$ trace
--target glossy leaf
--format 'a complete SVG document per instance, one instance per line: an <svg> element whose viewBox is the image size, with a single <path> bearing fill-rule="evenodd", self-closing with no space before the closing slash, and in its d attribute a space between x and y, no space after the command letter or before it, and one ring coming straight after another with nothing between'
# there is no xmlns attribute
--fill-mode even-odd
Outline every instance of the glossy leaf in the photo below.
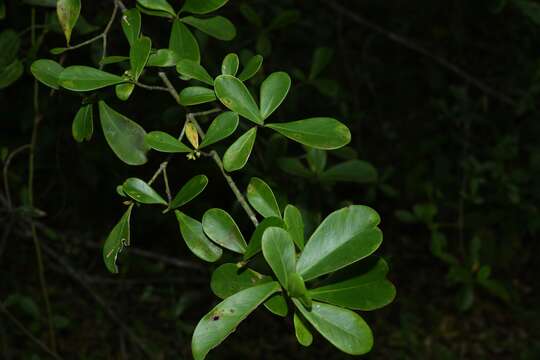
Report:
<svg viewBox="0 0 540 360"><path fill-rule="evenodd" d="M23 63L19 60L14 60L12 63L5 67L0 69L0 89L5 88L13 83L19 79L22 74L24 70Z"/></svg>
<svg viewBox="0 0 540 360"><path fill-rule="evenodd" d="M270 227L280 227L284 229L285 225L282 219L277 217L269 217L261 221L253 233L251 237L246 251L244 254L244 260L246 260L257 254L261 249L262 237L266 229Z"/></svg>
<svg viewBox="0 0 540 360"><path fill-rule="evenodd" d="M287 290L290 296L294 298L300 298L301 301L309 307L311 307L311 297L308 295L304 280L299 274L295 272L288 273L288 283Z"/></svg>
<svg viewBox="0 0 540 360"><path fill-rule="evenodd" d="M314 289L308 291L313 299L356 310L368 311L377 309L385 306L392 302L395 296L396 292L395 288L392 283L385 278L388 271L388 266L384 260L380 259L367 273L342 281L334 283Z"/></svg>
<svg viewBox="0 0 540 360"><path fill-rule="evenodd" d="M165 0L137 0L137 3L146 8L150 10L166 12L174 17L176 16L176 13L170 4Z"/></svg>
<svg viewBox="0 0 540 360"><path fill-rule="evenodd" d="M260 55L254 55L247 63L244 67L240 74L239 73L238 78L242 81L246 81L253 77L259 70L261 68L263 61L263 57Z"/></svg>
<svg viewBox="0 0 540 360"><path fill-rule="evenodd" d="M296 246L301 250L304 248L304 226L302 216L300 210L296 207L290 204L285 207L284 214L283 218L285 223L286 229L289 233Z"/></svg>
<svg viewBox="0 0 540 360"><path fill-rule="evenodd" d="M118 84L126 81L125 79L119 76L112 74L87 66L69 66L62 71L59 76L59 85L69 90L76 91L89 91Z"/></svg>
<svg viewBox="0 0 540 360"><path fill-rule="evenodd" d="M215 262L221 257L223 250L207 238L203 231L202 224L198 221L179 211L180 210L175 210L175 214L178 221L182 236L188 247L196 256L208 262Z"/></svg>
<svg viewBox="0 0 540 360"><path fill-rule="evenodd" d="M189 12L197 14L205 14L209 13L218 9L224 5L229 1L227 0L207 0L203 1L197 0L186 0L182 8L182 11Z"/></svg>
<svg viewBox="0 0 540 360"><path fill-rule="evenodd" d="M311 345L313 340L313 337L310 331L304 323L300 317L295 311L293 319L296 337L299 343L304 346L307 347Z"/></svg>
<svg viewBox="0 0 540 360"><path fill-rule="evenodd" d="M131 47L139 38L141 27L141 15L139 10L135 8L132 8L123 13L121 23L122 29Z"/></svg>
<svg viewBox="0 0 540 360"><path fill-rule="evenodd" d="M215 91L218 98L226 107L244 117L260 125L263 124L263 120L259 112L259 110L251 94L245 85L238 79L231 75L220 75L214 80Z"/></svg>
<svg viewBox="0 0 540 360"><path fill-rule="evenodd" d="M150 37L142 36L133 43L130 49L130 59L131 71L133 76L135 80L138 80L144 69L148 60L150 53L152 43Z"/></svg>
<svg viewBox="0 0 540 360"><path fill-rule="evenodd" d="M179 19L183 22L190 25L207 34L211 36L220 40L229 41L233 39L236 35L236 29L233 23L226 18L221 16L216 16L208 18L199 18L190 16Z"/></svg>
<svg viewBox="0 0 540 360"><path fill-rule="evenodd" d="M42 83L54 89L59 89L59 77L60 73L64 70L63 66L55 61L47 59L41 59L33 62L30 69L35 78Z"/></svg>
<svg viewBox="0 0 540 360"><path fill-rule="evenodd" d="M222 301L200 320L195 329L192 340L192 351L194 360L203 360L211 349L217 346L230 334L235 330L240 323L244 319L275 292L279 291L280 288L278 282L271 282L252 287L241 291Z"/></svg>
<svg viewBox="0 0 540 360"><path fill-rule="evenodd" d="M241 232L232 217L224 210L217 208L206 210L202 220L203 230L210 239L221 246L235 252L242 254L246 251L247 245Z"/></svg>
<svg viewBox="0 0 540 360"><path fill-rule="evenodd" d="M294 246L291 238L287 231L281 228L275 227L270 227L264 231L262 238L262 250L264 258L273 271L279 281L284 288L288 290L289 284L289 274L294 273L295 271L296 260Z"/></svg>
<svg viewBox="0 0 540 360"><path fill-rule="evenodd" d="M176 53L169 49L158 49L156 52L150 55L146 66L155 67L171 67L176 65L179 59Z"/></svg>
<svg viewBox="0 0 540 360"><path fill-rule="evenodd" d="M65 36L68 45L70 44L71 34L74 27L79 17L81 9L81 0L57 0L56 7L58 20L61 26Z"/></svg>
<svg viewBox="0 0 540 360"><path fill-rule="evenodd" d="M364 354L370 351L373 345L373 336L371 330L364 320L357 314L350 310L323 303L313 302L311 310L306 309L296 298L292 300L302 314L320 334L341 351L351 355L359 355Z"/></svg>
<svg viewBox="0 0 540 360"><path fill-rule="evenodd" d="M239 118L237 113L231 112L224 112L215 118L210 125L202 142L200 148L205 147L220 141L226 138L231 135L235 131L237 127L239 122Z"/></svg>
<svg viewBox="0 0 540 360"><path fill-rule="evenodd" d="M196 61L184 59L178 62L176 66L177 72L185 77L195 79L205 83L213 87L213 80L205 68Z"/></svg>
<svg viewBox="0 0 540 360"><path fill-rule="evenodd" d="M115 93L119 100L125 101L128 100L134 90L135 86L133 83L123 83L115 85Z"/></svg>
<svg viewBox="0 0 540 360"><path fill-rule="evenodd" d="M100 101L99 106L100 120L104 135L109 145L114 152L121 160L130 165L141 165L147 162L146 154L149 150L144 140L146 133L142 127L136 123L108 106L104 101Z"/></svg>
<svg viewBox="0 0 540 360"><path fill-rule="evenodd" d="M179 20L174 19L169 41L169 49L173 51L177 55L178 59L186 59L198 62L200 61L200 53L198 44L196 39L189 29Z"/></svg>
<svg viewBox="0 0 540 360"><path fill-rule="evenodd" d="M102 256L107 269L112 273L118 273L118 268L116 263L118 255L122 251L124 247L130 245L130 220L133 204L131 204L123 215L118 223L114 227L108 236L104 244L102 252Z"/></svg>
<svg viewBox="0 0 540 360"><path fill-rule="evenodd" d="M268 310L274 314L282 317L286 317L288 313L288 306L285 297L281 294L278 293L273 295L264 303L264 305Z"/></svg>
<svg viewBox="0 0 540 360"><path fill-rule="evenodd" d="M320 176L320 180L324 182L351 182L363 184L376 182L378 176L377 171L373 166L373 165L365 161L359 160L351 160L336 165L323 172Z"/></svg>
<svg viewBox="0 0 540 360"><path fill-rule="evenodd" d="M239 59L237 54L233 53L228 53L223 60L222 64L221 69L222 74L227 75L235 76L238 70L239 66Z"/></svg>
<svg viewBox="0 0 540 360"><path fill-rule="evenodd" d="M145 142L149 147L153 149L161 152L172 153L180 153L191 152L192 150L180 141L174 137L164 132L160 131L152 131L145 136Z"/></svg>
<svg viewBox="0 0 540 360"><path fill-rule="evenodd" d="M234 142L226 151L224 155L223 160L224 169L229 172L238 170L244 167L248 160L250 155L256 138L257 129L258 128L254 127L247 131Z"/></svg>
<svg viewBox="0 0 540 360"><path fill-rule="evenodd" d="M233 295L242 290L265 283L272 281L269 276L263 275L251 269L244 267L242 268L232 263L227 263L218 267L212 274L210 285L213 293L220 298L224 299Z"/></svg>
<svg viewBox="0 0 540 360"><path fill-rule="evenodd" d="M313 56L310 71L308 78L312 80L318 77L322 70L329 64L331 60L333 55L333 49L325 47L320 47L315 50Z"/></svg>
<svg viewBox="0 0 540 360"><path fill-rule="evenodd" d="M262 180L255 177L251 179L249 184L247 188L247 197L248 201L255 210L264 217L281 217L281 213L275 197L271 188Z"/></svg>
<svg viewBox="0 0 540 360"><path fill-rule="evenodd" d="M57 48L52 48L50 51L50 53L54 55L58 55L63 53L68 50L68 48L60 47L55 47Z"/></svg>
<svg viewBox="0 0 540 360"><path fill-rule="evenodd" d="M307 281L347 266L372 254L380 245L382 241L382 232L377 226L380 221L379 215L372 209L366 206L358 205L353 205L333 212L325 218L309 239L297 263L297 272Z"/></svg>
<svg viewBox="0 0 540 360"><path fill-rule="evenodd" d="M311 171L316 174L320 174L325 169L327 160L327 154L325 150L315 149L316 148L307 147L306 158Z"/></svg>
<svg viewBox="0 0 540 360"><path fill-rule="evenodd" d="M93 134L93 109L92 104L88 104L81 107L76 114L72 124L72 133L73 137L77 142L81 142L85 140L90 140Z"/></svg>
<svg viewBox="0 0 540 360"><path fill-rule="evenodd" d="M100 60L99 64L102 65L106 65L118 63L128 60L129 60L129 57L127 56L108 56Z"/></svg>
<svg viewBox="0 0 540 360"><path fill-rule="evenodd" d="M279 106L283 101L287 95L291 84L291 80L288 74L284 72L274 72L265 79L261 85L260 90L260 109L261 117L264 119L268 118Z"/></svg>
<svg viewBox="0 0 540 360"><path fill-rule="evenodd" d="M178 208L184 205L192 200L200 194L204 190L208 183L208 178L204 175L196 175L186 182L179 191L171 202L170 207L172 209Z"/></svg>
<svg viewBox="0 0 540 360"><path fill-rule="evenodd" d="M319 117L301 120L285 123L277 123L267 124L266 126L275 130L287 137L302 144L319 149L327 150L339 148L349 143L351 139L351 135L349 129L343 124L335 119Z"/></svg>
<svg viewBox="0 0 540 360"><path fill-rule="evenodd" d="M182 90L179 95L180 97L180 104L184 106L188 106L201 104L210 102L216 100L215 94L213 90L204 87L196 86L190 86L192 87L187 87Z"/></svg>
<svg viewBox="0 0 540 360"><path fill-rule="evenodd" d="M130 197L140 203L145 204L160 204L167 205L167 203L152 187L142 180L137 178L129 178L123 183L122 188L123 192Z"/></svg>

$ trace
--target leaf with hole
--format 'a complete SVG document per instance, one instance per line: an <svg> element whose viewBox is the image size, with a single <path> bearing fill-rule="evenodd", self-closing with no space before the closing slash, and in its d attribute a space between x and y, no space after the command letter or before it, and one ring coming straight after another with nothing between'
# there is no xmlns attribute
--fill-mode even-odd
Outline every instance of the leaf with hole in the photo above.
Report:
<svg viewBox="0 0 540 360"><path fill-rule="evenodd" d="M144 181L138 178L133 178L133 177L125 180L122 186L123 192L130 197L140 203L145 204L158 204L167 205L167 202L149 185Z"/></svg>
<svg viewBox="0 0 540 360"><path fill-rule="evenodd" d="M229 172L238 170L243 168L247 162L251 153L256 137L257 130L256 126L247 131L234 142L226 151L223 157L223 165L225 170Z"/></svg>
<svg viewBox="0 0 540 360"><path fill-rule="evenodd" d="M224 17L220 16L216 16L208 18L199 18L190 16L179 19L183 22L190 25L207 34L217 39L225 41L229 41L233 39L236 35L236 29L234 25L231 21Z"/></svg>
<svg viewBox="0 0 540 360"><path fill-rule="evenodd" d="M246 251L247 245L241 232L232 217L224 210L217 208L207 210L204 214L202 221L203 229L207 236L213 241L223 247L235 252L242 254Z"/></svg>
<svg viewBox="0 0 540 360"><path fill-rule="evenodd" d="M103 259L106 267L111 273L118 273L118 268L116 263L118 255L122 251L124 247L130 245L130 220L133 204L131 204L123 215L118 223L114 227L108 236L104 244L102 252Z"/></svg>
<svg viewBox="0 0 540 360"><path fill-rule="evenodd" d="M108 106L104 101L99 101L99 112L102 129L107 142L113 151L121 160L130 165L141 165L147 162L146 155L149 149L145 142L146 133L142 127L136 123Z"/></svg>
<svg viewBox="0 0 540 360"><path fill-rule="evenodd" d="M349 129L342 123L332 118L318 117L284 123L278 123L266 124L266 126L275 130L288 138L305 145L320 149L327 150L336 149L344 146L350 142L351 136Z"/></svg>
<svg viewBox="0 0 540 360"><path fill-rule="evenodd" d="M264 181L255 177L251 179L249 184L247 188L247 195L248 201L254 209L264 217L281 217L281 213L276 199L272 190Z"/></svg>
<svg viewBox="0 0 540 360"><path fill-rule="evenodd" d="M213 87L213 80L205 68L197 62L192 60L184 59L178 62L176 66L177 72L183 76L187 78L192 78L205 83Z"/></svg>
<svg viewBox="0 0 540 360"><path fill-rule="evenodd" d="M245 318L274 293L278 292L280 289L278 282L271 282L245 289L225 299L215 307L200 320L194 331L192 341L192 353L195 360L202 360L207 356L208 352L223 342L227 336L231 334Z"/></svg>
<svg viewBox="0 0 540 360"><path fill-rule="evenodd" d="M222 255L223 250L207 238L203 231L202 224L198 221L179 211L180 210L175 210L175 214L178 221L181 233L184 240L189 249L198 257L208 262L216 262Z"/></svg>
<svg viewBox="0 0 540 360"><path fill-rule="evenodd" d="M210 145L220 141L224 139L233 134L237 127L239 122L239 118L237 113L227 111L219 115L212 121L200 146L202 148Z"/></svg>
<svg viewBox="0 0 540 360"><path fill-rule="evenodd" d="M109 86L115 85L127 81L122 77L91 67L85 66L69 66L62 71L59 76L59 85L66 89L74 91L89 91L98 89Z"/></svg>
<svg viewBox="0 0 540 360"><path fill-rule="evenodd" d="M237 54L233 53L228 53L225 57L222 62L221 71L223 75L228 75L235 76L238 70L239 66L239 59Z"/></svg>
<svg viewBox="0 0 540 360"><path fill-rule="evenodd" d="M173 199L170 205L170 209L175 209L180 207L186 204L192 200L200 194L206 187L208 183L208 178L204 175L196 175L186 182L179 191Z"/></svg>
<svg viewBox="0 0 540 360"><path fill-rule="evenodd" d="M152 131L145 136L145 143L151 148L157 151L168 153L182 153L191 152L192 150L176 138L164 132L160 131Z"/></svg>
<svg viewBox="0 0 540 360"><path fill-rule="evenodd" d="M342 268L366 257L373 253L380 245L382 241L382 233L378 226L380 218L376 211L368 207L360 205L353 205L333 212L327 217L323 221L311 236L297 262L297 272L307 281Z"/></svg>
<svg viewBox="0 0 540 360"><path fill-rule="evenodd" d="M89 141L93 134L93 108L92 104L88 104L81 107L76 114L72 124L72 133L73 137L77 142L81 142L85 140Z"/></svg>
<svg viewBox="0 0 540 360"><path fill-rule="evenodd" d="M262 125L263 123L263 119L260 114L257 106L251 94L245 85L238 79L231 75L219 75L214 82L215 92L219 100L228 108L249 120L250 120L257 124Z"/></svg>
<svg viewBox="0 0 540 360"><path fill-rule="evenodd" d="M260 109L261 117L264 119L268 118L281 104L287 95L291 85L291 80L288 74L284 72L274 72L265 79L261 85L260 90Z"/></svg>
<svg viewBox="0 0 540 360"><path fill-rule="evenodd" d="M51 88L55 89L59 89L59 79L60 73L64 70L63 66L55 61L47 59L41 59L33 62L30 69L35 78L42 83Z"/></svg>
<svg viewBox="0 0 540 360"><path fill-rule="evenodd" d="M201 104L211 102L217 99L213 90L204 87L196 86L190 86L192 87L187 87L182 90L179 95L180 99L180 104L184 106L188 106Z"/></svg>

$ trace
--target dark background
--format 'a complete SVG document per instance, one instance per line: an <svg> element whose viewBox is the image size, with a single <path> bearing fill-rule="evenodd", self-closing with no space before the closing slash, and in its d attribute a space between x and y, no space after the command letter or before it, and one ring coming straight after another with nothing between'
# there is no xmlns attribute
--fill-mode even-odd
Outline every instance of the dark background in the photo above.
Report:
<svg viewBox="0 0 540 360"><path fill-rule="evenodd" d="M241 1L232 1L217 12L233 21L239 34L232 42L222 42L199 34L203 65L214 75L228 52L265 54L262 72L252 84L274 71L285 70L294 77L290 94L274 118L287 121L316 116L333 116L347 124L353 135L348 154L371 163L378 171L378 181L365 184L346 182L330 185L286 173L276 159L280 156L305 156L303 148L291 143L286 147L262 130L247 169L232 175L243 190L252 176L260 176L273 186L281 201L300 205L311 228L332 211L350 203L370 205L380 213L385 240L378 253L390 263L390 278L397 288L397 299L384 309L363 314L375 333L375 347L366 359L540 359L538 284L540 158L538 97L540 90L540 5L535 1L515 0L316 1L247 1L262 19L262 28L252 23L240 12ZM108 274L101 260L101 244L124 208L114 188L130 175L148 179L164 157L153 152L148 165L135 168L121 163L109 149L98 126L90 143L77 144L71 137L71 121L81 102L81 95L39 87L41 121L36 151L35 194L40 238L43 244L45 270L57 331L60 353L67 359L141 359L140 342L158 359L189 358L191 331L198 320L217 300L208 287L212 268L192 256L181 238L174 216L163 216L153 207L140 207L132 219L132 247L122 254L120 275ZM0 300L35 338L47 341L46 316L38 279L34 249L29 232L27 198L28 156L25 151L12 159L7 176L16 210L0 207ZM62 33L48 31L36 55L31 50L29 32L31 6L20 1L6 1L7 15L0 26L22 32L19 56L25 63L25 73L16 83L0 91L0 146L5 164L7 154L30 141L33 117L32 101L33 78L27 69L35 58L62 58L64 65L95 65L101 47L92 45L59 57L48 54L50 49L64 44ZM296 343L291 322L258 310L208 358L214 359L347 359L319 336L307 350ZM246 235L253 230L214 164L207 158L192 162L177 156L169 168L174 189L198 172L207 174L211 181L204 194L184 210L199 219L207 208L220 207L230 211ZM137 88L128 103L115 100L113 91L99 92L119 111L140 123L147 130L177 131L185 113L167 94ZM0 359L46 359L46 355L4 315L0 319ZM167 20L143 15L143 32L151 37L155 47L167 47L170 25ZM112 1L83 1L82 16L90 23L103 27L111 13ZM315 82L303 81L300 73L308 74L317 47L331 47L334 57ZM109 55L127 55L128 47L117 21L109 37ZM488 283L476 281L481 268L492 270ZM328 153L329 166L342 161L343 153ZM36 22L41 25L50 9L38 7ZM159 79L150 69L144 77L145 82L159 85ZM74 33L74 44L93 36ZM169 70L178 90L186 85ZM119 74L122 69L112 64L105 69ZM267 29L278 18L282 23L272 30Z"/></svg>

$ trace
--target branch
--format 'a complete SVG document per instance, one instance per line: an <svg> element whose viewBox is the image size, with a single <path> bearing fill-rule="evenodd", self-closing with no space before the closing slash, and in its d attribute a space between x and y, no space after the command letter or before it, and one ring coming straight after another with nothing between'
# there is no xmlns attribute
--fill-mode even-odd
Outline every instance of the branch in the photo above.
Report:
<svg viewBox="0 0 540 360"><path fill-rule="evenodd" d="M488 95L506 104L513 106L518 106L517 102L508 96L498 91L474 76L468 73L463 69L444 58L436 55L413 41L386 29L366 19L360 15L353 12L349 9L332 1L327 2L323 0L322 4L326 5L336 12L369 29L380 34L397 43L411 50L421 54L434 61L444 68L452 72Z"/></svg>
<svg viewBox="0 0 540 360"><path fill-rule="evenodd" d="M174 99L175 99L178 104L180 104L180 98L178 93L170 81L167 76L164 72L159 72L158 74L161 79L166 86L169 92Z"/></svg>

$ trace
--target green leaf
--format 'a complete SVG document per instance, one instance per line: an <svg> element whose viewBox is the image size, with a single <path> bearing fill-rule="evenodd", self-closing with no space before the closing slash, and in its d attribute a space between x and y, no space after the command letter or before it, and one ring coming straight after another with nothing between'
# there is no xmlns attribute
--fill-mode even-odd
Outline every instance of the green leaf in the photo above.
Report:
<svg viewBox="0 0 540 360"><path fill-rule="evenodd" d="M188 247L196 256L208 262L215 262L221 257L223 250L207 238L203 231L202 224L198 221L179 211L180 210L175 210L175 214L177 218L182 236Z"/></svg>
<svg viewBox="0 0 540 360"><path fill-rule="evenodd" d="M20 48L20 40L19 36L13 29L8 29L0 32L0 49L2 50L0 54L0 68L6 67L14 62L17 58L18 52Z"/></svg>
<svg viewBox="0 0 540 360"><path fill-rule="evenodd" d="M237 127L239 122L239 118L237 113L231 112L224 112L215 118L210 125L204 138L199 148L205 147L220 141L224 139L233 134Z"/></svg>
<svg viewBox="0 0 540 360"><path fill-rule="evenodd" d="M134 90L135 86L133 83L120 83L122 84L117 84L115 87L115 93L118 99L124 101L128 100Z"/></svg>
<svg viewBox="0 0 540 360"><path fill-rule="evenodd" d="M380 245L382 241L382 232L377 226L380 221L379 215L372 209L366 206L358 205L353 205L333 212L325 218L309 239L297 263L297 272L307 281L342 268L366 257L373 253Z"/></svg>
<svg viewBox="0 0 540 360"><path fill-rule="evenodd" d="M55 47L57 48L52 48L50 51L50 53L54 55L58 55L63 53L68 50L68 48L60 47Z"/></svg>
<svg viewBox="0 0 540 360"><path fill-rule="evenodd" d="M42 83L54 89L58 89L59 75L64 69L60 64L55 61L46 59L41 59L33 62L30 69L35 78Z"/></svg>
<svg viewBox="0 0 540 360"><path fill-rule="evenodd" d="M264 119L268 118L279 106L283 101L287 95L291 84L291 80L288 74L284 72L274 72L265 79L261 85L260 90L260 109L261 117Z"/></svg>
<svg viewBox="0 0 540 360"><path fill-rule="evenodd" d="M259 70L261 68L263 61L263 57L260 55L254 55L247 63L238 77L241 81L246 81L253 77Z"/></svg>
<svg viewBox="0 0 540 360"><path fill-rule="evenodd" d="M152 131L145 136L145 142L149 147L153 149L161 152L172 153L182 153L191 152L191 149L174 137L164 132L160 131Z"/></svg>
<svg viewBox="0 0 540 360"><path fill-rule="evenodd" d="M359 160L350 160L331 167L320 175L320 180L327 183L336 182L351 182L363 184L368 183L373 183L377 181L378 175L377 171L373 166L373 165L365 161Z"/></svg>
<svg viewBox="0 0 540 360"><path fill-rule="evenodd" d="M288 307L287 302L284 296L280 294L273 294L264 304L264 305L268 310L274 314L282 317L286 317L288 313Z"/></svg>
<svg viewBox="0 0 540 360"><path fill-rule="evenodd" d="M300 17L300 12L296 10L282 10L278 15L273 17L272 21L268 27L268 31L270 31L288 26L289 25L298 21Z"/></svg>
<svg viewBox="0 0 540 360"><path fill-rule="evenodd" d="M139 10L135 8L132 8L123 13L121 23L122 29L131 47L139 38L141 27L141 15Z"/></svg>
<svg viewBox="0 0 540 360"><path fill-rule="evenodd" d="M297 299L293 299L294 304L317 331L331 343L340 350L351 355L359 355L364 354L370 351L373 345L373 336L370 328L360 316L354 312L350 310L323 303L313 302L311 310L307 310Z"/></svg>
<svg viewBox="0 0 540 360"><path fill-rule="evenodd" d="M293 158L283 157L277 159L278 166L285 172L291 175L298 176L306 178L311 178L313 175L304 165L298 158Z"/></svg>
<svg viewBox="0 0 540 360"><path fill-rule="evenodd" d="M327 155L326 151L309 147L306 147L307 149L306 157L311 171L316 174L319 174L325 169L327 160Z"/></svg>
<svg viewBox="0 0 540 360"><path fill-rule="evenodd" d="M182 90L179 95L180 97L180 104L184 106L188 106L201 104L211 102L215 100L216 96L213 90L204 87L196 86L190 86L192 87L187 87Z"/></svg>
<svg viewBox="0 0 540 360"><path fill-rule="evenodd" d="M307 302L309 304L308 307L311 307L311 297L309 297L307 291L304 280L299 274L295 272L288 273L289 280L287 290L289 294L292 298L298 298L305 303ZM294 244L293 247L294 249Z"/></svg>
<svg viewBox="0 0 540 360"><path fill-rule="evenodd" d="M313 337L310 331L304 323L298 314L295 311L293 319L296 337L299 343L304 346L307 347L311 345L313 340Z"/></svg>
<svg viewBox="0 0 540 360"><path fill-rule="evenodd" d="M186 0L182 8L182 11L188 12L196 14L205 14L209 13L218 9L224 5L229 1L227 0L207 0L203 1L197 0Z"/></svg>
<svg viewBox="0 0 540 360"><path fill-rule="evenodd" d="M333 56L333 49L326 47L319 47L314 52L310 70L309 77L307 77L311 80L315 79L330 62Z"/></svg>
<svg viewBox="0 0 540 360"><path fill-rule="evenodd" d="M204 175L196 175L183 185L182 187L171 202L170 209L178 208L186 204L192 200L200 194L204 190L208 183L208 178Z"/></svg>
<svg viewBox="0 0 540 360"><path fill-rule="evenodd" d="M289 204L285 207L284 214L284 220L286 228L295 244L301 251L304 247L304 226L302 216L299 209L294 206Z"/></svg>
<svg viewBox="0 0 540 360"><path fill-rule="evenodd" d="M112 74L87 66L69 66L62 71L59 76L59 85L69 90L76 91L89 91L118 84L127 81L122 77Z"/></svg>
<svg viewBox="0 0 540 360"><path fill-rule="evenodd" d="M156 10L152 10L144 7L139 4L136 4L136 8L143 14L151 16L161 17L169 19L173 18L170 13L164 11Z"/></svg>
<svg viewBox="0 0 540 360"><path fill-rule="evenodd" d="M188 78L192 78L198 80L207 84L213 87L213 80L205 68L196 61L184 59L178 62L176 66L177 72L182 75Z"/></svg>
<svg viewBox="0 0 540 360"><path fill-rule="evenodd" d="M89 141L93 134L93 109L92 104L88 104L81 107L76 114L72 124L72 133L73 137L77 142L81 142L85 140Z"/></svg>
<svg viewBox="0 0 540 360"><path fill-rule="evenodd" d="M105 65L117 63L129 60L129 57L125 56L108 56L100 60L99 64L101 65Z"/></svg>
<svg viewBox="0 0 540 360"><path fill-rule="evenodd" d="M215 307L199 321L195 329L192 340L192 351L194 360L203 360L211 349L219 345L228 335L232 333L245 318L274 293L280 290L278 282L270 282L243 290L224 300Z"/></svg>
<svg viewBox="0 0 540 360"><path fill-rule="evenodd" d="M251 179L249 184L247 188L247 195L248 201L254 209L264 217L281 217L281 213L275 197L273 193L271 188L262 180L255 177Z"/></svg>
<svg viewBox="0 0 540 360"><path fill-rule="evenodd" d="M210 285L213 293L220 298L224 299L233 295L242 290L265 283L272 281L269 276L263 275L249 268L244 267L240 267L236 264L231 263L227 263L218 267L212 274Z"/></svg>
<svg viewBox="0 0 540 360"><path fill-rule="evenodd" d="M171 67L176 65L179 59L175 52L171 50L167 49L158 49L156 52L150 55L146 66L155 67Z"/></svg>
<svg viewBox="0 0 540 360"><path fill-rule="evenodd" d="M150 54L151 48L152 43L150 37L142 36L133 43L130 49L130 61L131 71L133 76L135 80L138 80L144 69L148 60Z"/></svg>
<svg viewBox="0 0 540 360"><path fill-rule="evenodd" d="M243 254L247 247L245 240L237 225L231 216L224 210L217 208L207 210L204 214L202 221L203 229L206 234L211 240L225 248L238 253Z"/></svg>
<svg viewBox="0 0 540 360"><path fill-rule="evenodd" d="M108 270L112 273L118 273L118 268L116 262L118 256L125 246L130 246L130 220L133 204L131 204L118 223L114 227L108 236L104 244L102 254L104 262Z"/></svg>
<svg viewBox="0 0 540 360"><path fill-rule="evenodd" d="M14 60L11 64L3 68L0 68L0 89L6 88L17 80L22 75L24 68L22 63L18 60Z"/></svg>
<svg viewBox="0 0 540 360"><path fill-rule="evenodd" d="M233 171L238 170L244 167L248 160L250 155L256 138L257 129L258 128L254 127L247 131L234 142L226 151L224 155L223 160L224 169L229 172Z"/></svg>
<svg viewBox="0 0 540 360"><path fill-rule="evenodd" d="M289 274L294 273L296 261L294 246L292 239L286 230L278 227L269 227L264 232L262 238L262 250L264 258L273 271L282 286L287 290L289 286Z"/></svg>
<svg viewBox="0 0 540 360"><path fill-rule="evenodd" d="M220 75L214 80L215 91L218 98L226 107L235 112L259 125L263 125L263 119L260 114L257 106L251 94L245 85L238 79L231 75Z"/></svg>
<svg viewBox="0 0 540 360"><path fill-rule="evenodd" d="M305 145L320 149L327 150L336 149L344 146L350 142L351 136L349 129L342 123L332 118L319 117L301 120L285 123L279 123L267 124L266 126L275 130L288 138Z"/></svg>
<svg viewBox="0 0 540 360"><path fill-rule="evenodd" d="M221 71L223 75L228 75L235 76L238 70L239 66L239 59L237 54L233 53L228 53L225 57L222 62Z"/></svg>
<svg viewBox="0 0 540 360"><path fill-rule="evenodd" d="M147 162L146 154L149 150L144 140L146 133L142 127L133 121L109 107L104 101L100 101L99 106L100 120L104 135L109 145L113 151L121 160L130 165L141 165Z"/></svg>
<svg viewBox="0 0 540 360"><path fill-rule="evenodd" d="M236 35L236 29L233 23L226 18L221 16L216 16L204 19L190 16L179 19L183 22L190 25L211 36L220 40L229 41L233 39Z"/></svg>
<svg viewBox="0 0 540 360"><path fill-rule="evenodd" d="M385 278L388 271L388 266L384 260L380 259L369 271L364 274L342 281L323 286L309 291L310 296L314 299L329 303L335 305L356 310L368 311L377 309L385 306L392 302L395 297L396 291L392 283Z"/></svg>
<svg viewBox="0 0 540 360"><path fill-rule="evenodd" d="M150 10L166 12L174 17L176 16L176 13L170 4L165 0L137 0L138 5L139 4L143 7Z"/></svg>
<svg viewBox="0 0 540 360"><path fill-rule="evenodd" d="M123 184L122 187L123 192L130 197L140 203L145 204L160 204L167 205L167 202L149 185L141 179L132 177L127 179Z"/></svg>
<svg viewBox="0 0 540 360"><path fill-rule="evenodd" d="M239 5L239 9L241 13L246 19L249 22L259 28L263 26L261 17L259 16L253 7L249 4L244 2Z"/></svg>
<svg viewBox="0 0 540 360"><path fill-rule="evenodd" d="M270 227L280 227L284 229L285 225L282 219L277 217L269 217L262 220L256 228L250 239L246 252L244 254L244 261L250 258L256 254L261 250L262 237L266 229Z"/></svg>
<svg viewBox="0 0 540 360"><path fill-rule="evenodd" d="M58 20L61 26L65 36L68 45L69 47L71 36L72 31L79 17L81 9L81 0L57 0L57 12Z"/></svg>
<svg viewBox="0 0 540 360"><path fill-rule="evenodd" d="M177 55L178 59L185 59L192 60L196 62L200 62L200 53L198 44L196 39L189 29L179 20L174 19L169 41L169 49L173 51Z"/></svg>

